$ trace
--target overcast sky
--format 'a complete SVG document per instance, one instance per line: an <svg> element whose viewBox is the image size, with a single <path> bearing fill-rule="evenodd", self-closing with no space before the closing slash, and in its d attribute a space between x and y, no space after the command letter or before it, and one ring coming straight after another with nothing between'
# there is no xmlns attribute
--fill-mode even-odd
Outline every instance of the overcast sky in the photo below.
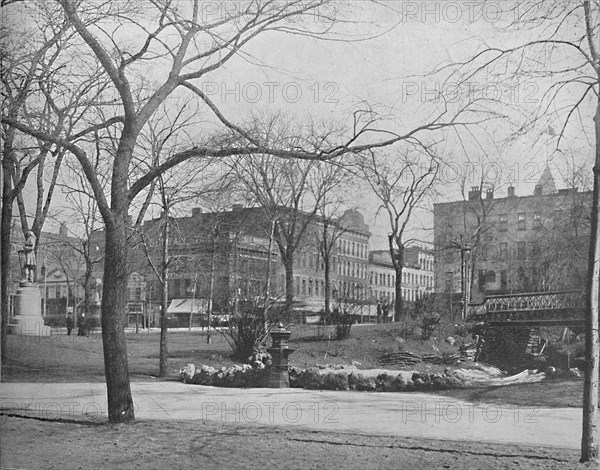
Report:
<svg viewBox="0 0 600 470"><path fill-rule="evenodd" d="M479 40L519 43L534 36L535 32L525 30L507 37L498 34L496 28L514 19L515 12L501 13L499 3L489 2L485 11L474 1L415 2L387 0L380 5L359 1L339 3L340 9L349 7L344 16L359 21L338 26L336 31L353 40L349 42L322 41L290 35L270 34L258 37L242 55L202 82L202 88L231 120L258 112L268 113L282 111L298 121L326 119L348 121L351 110L363 101L393 115L394 123L406 129L421 122L430 111L431 91L440 86L442 77L427 77L428 73L439 63L457 61L475 52ZM531 139L519 139L508 146L502 142L489 142L489 136L475 135L460 144L449 139L444 150L444 157L462 166L467 161L477 161L484 148L488 159L498 160L503 173L498 179L497 190L503 196L510 181L516 186L518 194L529 194L548 160L555 173L558 185L562 187L558 173L563 164L555 165L551 135L544 138L534 146ZM386 247L387 219L383 213L376 220L377 201L363 188L356 188L360 197L352 204L362 211L373 232L372 248ZM518 85L519 95L501 96L501 100L517 101L525 107L534 106L541 95L544 84L537 81L524 81ZM575 138L565 146L577 155L589 152L589 144ZM207 19L222 14L222 4L218 2L203 2ZM460 197L458 184L446 186L440 200L453 200ZM422 212L414 225L432 226L431 217ZM479 86L493 89L497 77ZM500 124L498 129L491 129L491 134L502 135ZM57 226L49 221L47 228L55 230ZM503 9L514 3L503 0ZM422 237L433 238L421 232Z"/></svg>

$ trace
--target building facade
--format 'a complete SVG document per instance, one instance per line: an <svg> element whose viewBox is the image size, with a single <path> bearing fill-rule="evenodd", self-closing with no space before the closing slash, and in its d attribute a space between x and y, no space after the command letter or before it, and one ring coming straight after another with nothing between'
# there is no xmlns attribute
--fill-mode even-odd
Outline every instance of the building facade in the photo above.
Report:
<svg viewBox="0 0 600 470"><path fill-rule="evenodd" d="M505 197L497 198L492 189L472 188L468 195L468 200L434 204L435 283L436 293L462 293L465 286L469 287L471 302L479 302L487 295L509 293L565 290L584 287L587 268L587 252L589 241L591 192L580 192L575 188L557 190L550 169L546 168L542 174L533 195L517 196L514 187L509 187Z"/></svg>
<svg viewBox="0 0 600 470"><path fill-rule="evenodd" d="M405 249L402 274L402 297L404 301L413 302L433 293L434 283L434 275L433 271L434 255L432 248L423 243L421 246L412 246ZM374 301L385 302L392 305L396 302L396 293L395 289L396 275L390 255L389 250L377 250L370 253L370 273L371 296Z"/></svg>
<svg viewBox="0 0 600 470"><path fill-rule="evenodd" d="M286 286L286 271L275 232L275 223L262 208L234 206L232 210L215 213L207 213L198 208L193 210L190 217L170 219L172 237L169 244L169 255L172 259L168 283L169 299L180 299L194 297L198 299L213 299L212 310L217 313L232 312L239 303L267 296L273 299L284 299ZM298 231L302 226L302 233L298 236L293 256L293 278L294 300L304 311L319 311L324 309L325 289L325 267L329 264L330 295L332 303L342 298L363 301L368 293L368 257L370 232L359 211L348 211L339 219L327 221L327 232L323 220L316 216L302 213L297 216ZM161 218L147 222L144 231L153 243L150 251L156 263L160 258L160 236ZM160 295L160 287L154 281L150 289L152 300L157 301ZM325 252L319 243L327 236L330 249ZM282 210L281 220L287 211Z"/></svg>

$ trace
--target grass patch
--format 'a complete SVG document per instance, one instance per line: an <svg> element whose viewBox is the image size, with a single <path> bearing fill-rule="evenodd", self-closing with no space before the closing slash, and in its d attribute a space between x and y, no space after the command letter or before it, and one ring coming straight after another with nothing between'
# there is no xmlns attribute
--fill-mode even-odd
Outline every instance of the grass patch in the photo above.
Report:
<svg viewBox="0 0 600 470"><path fill-rule="evenodd" d="M329 339L330 328L314 325L292 325L290 345L295 351L290 357L290 364L302 368L326 364L354 365L359 369L381 368L378 361L383 354L395 351L409 351L418 355L456 353L459 345L472 339L456 335L451 324L437 329L429 340L423 340L417 335L410 335L412 326L400 323L353 326L350 338L343 340ZM49 337L28 337L9 335L7 343L7 364L3 367L2 380L6 382L104 382L104 367L101 336L95 332L90 338L61 334ZM547 380L540 383L441 391L435 393L471 401L532 406L581 407L583 380ZM180 369L188 363L209 365L216 368L229 367L237 363L231 356L231 346L220 333L213 333L211 345L206 343L206 333L197 331L171 331L168 336L169 348L169 368L167 377L159 380L178 380ZM157 380L159 341L158 332L126 333L130 378L134 381ZM385 366L393 370L414 370L433 373L442 372L448 366L420 363L415 366L405 367ZM458 342L453 347L443 340L452 334ZM468 367L470 363L463 363L457 367Z"/></svg>

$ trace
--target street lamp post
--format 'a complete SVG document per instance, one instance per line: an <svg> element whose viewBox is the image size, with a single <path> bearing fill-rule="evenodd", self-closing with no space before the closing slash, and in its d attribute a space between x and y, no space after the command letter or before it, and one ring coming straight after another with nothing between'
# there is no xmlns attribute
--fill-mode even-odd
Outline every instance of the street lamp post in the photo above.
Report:
<svg viewBox="0 0 600 470"><path fill-rule="evenodd" d="M454 292L453 283L453 271L450 270L446 272L447 280L447 288L449 295L450 312L450 316L453 320L454 317L453 312L453 296Z"/></svg>

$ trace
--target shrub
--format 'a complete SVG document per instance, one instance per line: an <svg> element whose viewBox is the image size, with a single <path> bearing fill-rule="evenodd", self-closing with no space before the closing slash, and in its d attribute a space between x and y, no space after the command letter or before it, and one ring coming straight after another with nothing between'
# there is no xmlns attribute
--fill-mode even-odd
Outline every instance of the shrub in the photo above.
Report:
<svg viewBox="0 0 600 470"><path fill-rule="evenodd" d="M270 327L275 323L276 319L274 316L276 312L273 308L273 302L263 302L258 300L254 301L246 301L240 307L240 313L229 316L229 321L228 328L220 331L232 348L234 358L246 362L248 362L255 352L262 347L263 348L269 336Z"/></svg>
<svg viewBox="0 0 600 470"><path fill-rule="evenodd" d="M423 317L421 326L422 330L422 340L428 340L431 336L436 326L438 326L441 320L441 316L435 314L433 315L425 316Z"/></svg>
<svg viewBox="0 0 600 470"><path fill-rule="evenodd" d="M345 391L349 390L349 386L348 375L344 373L331 373L323 375L323 390L336 390Z"/></svg>
<svg viewBox="0 0 600 470"><path fill-rule="evenodd" d="M345 339L349 338L350 334L351 327L355 320L354 315L346 314L335 315L336 333L336 337L338 340Z"/></svg>
<svg viewBox="0 0 600 470"><path fill-rule="evenodd" d="M350 390L365 391L374 391L377 389L376 382L375 378L363 375L357 372L352 372L348 377L348 382Z"/></svg>
<svg viewBox="0 0 600 470"><path fill-rule="evenodd" d="M562 343L549 343L545 351L547 358L546 365L553 366L559 369L567 370L570 368L575 367L574 361L576 357L584 356L585 352L584 350L585 346L584 343L578 343L573 345L569 345Z"/></svg>
<svg viewBox="0 0 600 470"><path fill-rule="evenodd" d="M235 365L229 368L224 367L218 370L209 366L203 365L198 368L192 364L187 364L184 368L180 370L180 378L185 383L201 385L242 388L251 387L262 387L266 383L267 375L267 368L255 368L248 365Z"/></svg>
<svg viewBox="0 0 600 470"><path fill-rule="evenodd" d="M47 326L54 327L64 327L66 324L66 318L62 316L60 317L53 316L49 316L45 319L45 323Z"/></svg>

